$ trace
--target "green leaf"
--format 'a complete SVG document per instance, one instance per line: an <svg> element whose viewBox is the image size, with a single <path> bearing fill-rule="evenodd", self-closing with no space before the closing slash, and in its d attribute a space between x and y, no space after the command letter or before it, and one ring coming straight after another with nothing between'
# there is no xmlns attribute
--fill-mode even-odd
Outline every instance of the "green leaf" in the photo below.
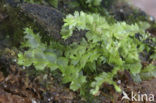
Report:
<svg viewBox="0 0 156 103"><path fill-rule="evenodd" d="M59 66L66 67L68 64L68 59L64 57L59 57L57 61L57 63Z"/></svg>
<svg viewBox="0 0 156 103"><path fill-rule="evenodd" d="M156 66L152 64L150 64L144 68L141 72L140 74L141 78L141 79L146 80L147 80L154 77L155 79L156 75Z"/></svg>
<svg viewBox="0 0 156 103"><path fill-rule="evenodd" d="M57 56L53 53L46 53L45 55L48 62L52 63L52 64L56 63L57 59Z"/></svg>
<svg viewBox="0 0 156 103"><path fill-rule="evenodd" d="M85 84L86 81L86 77L85 76L81 76L79 77L76 79L75 79L71 82L70 89L74 90L75 91L79 89L79 87L80 89L84 82Z"/></svg>
<svg viewBox="0 0 156 103"><path fill-rule="evenodd" d="M58 7L58 0L48 0L49 3L56 8Z"/></svg>
<svg viewBox="0 0 156 103"><path fill-rule="evenodd" d="M48 66L50 69L50 71L53 71L59 68L60 67L56 64L53 64L49 63Z"/></svg>
<svg viewBox="0 0 156 103"><path fill-rule="evenodd" d="M136 74L141 72L142 65L139 63L135 63L137 64L128 64L127 67L128 69L129 67L130 71L132 74Z"/></svg>
<svg viewBox="0 0 156 103"><path fill-rule="evenodd" d="M122 91L120 87L115 84L114 85L115 89L117 92L121 92Z"/></svg>

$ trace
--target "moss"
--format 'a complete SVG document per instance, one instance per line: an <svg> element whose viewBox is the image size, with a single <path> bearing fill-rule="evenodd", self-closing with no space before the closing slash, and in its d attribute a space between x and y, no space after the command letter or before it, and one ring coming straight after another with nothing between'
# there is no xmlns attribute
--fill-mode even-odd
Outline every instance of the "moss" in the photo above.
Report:
<svg viewBox="0 0 156 103"><path fill-rule="evenodd" d="M8 15L8 17L4 20L1 22L0 26L0 30L2 34L6 37L9 37L10 47L12 46L16 46L18 47L23 40L24 33L23 32L24 28L27 27L32 27L35 31L44 32L41 28L40 30L41 27L35 23L32 19L29 18L21 12L19 12L21 11L17 8L10 7L9 5L2 6L5 4L3 2L0 7L0 9Z"/></svg>

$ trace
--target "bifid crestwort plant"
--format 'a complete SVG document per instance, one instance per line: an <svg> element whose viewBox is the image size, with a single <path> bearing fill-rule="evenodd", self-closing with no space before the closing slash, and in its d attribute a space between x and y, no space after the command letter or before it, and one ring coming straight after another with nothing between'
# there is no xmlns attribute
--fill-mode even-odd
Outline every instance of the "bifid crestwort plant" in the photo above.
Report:
<svg viewBox="0 0 156 103"><path fill-rule="evenodd" d="M70 83L70 89L75 91L83 88L83 85L88 84L90 85L90 93L94 95L98 92L101 86L104 82L114 85L116 91L120 92L121 90L113 79L115 75L117 75L117 71L129 70L131 74L135 74L140 73L142 67L140 58L139 57L139 53L143 51L144 44L141 42L147 38L149 34L144 32L144 29L140 28L137 24L129 25L124 22L109 23L106 19L98 14L90 14L82 12L75 12L74 15L68 15L64 20L65 23L62 28L61 33L63 39L67 39L68 37L72 36L74 29L81 30L87 30L86 37L81 39L83 40L79 43L73 43L67 46L61 45L60 43L52 41L50 45L47 45L41 42L39 35L34 34L34 33L30 28L26 28L25 31L26 36L25 37L26 41L21 45L24 47L28 47L29 49L23 53L19 53L18 63L25 66L29 66L33 64L37 70L43 70L46 68L50 68L51 71L58 69L61 71L64 83ZM110 65L108 66L112 68L109 72L107 72L98 66L104 64ZM135 36L136 33L141 33L141 40L136 39ZM101 69L102 73L97 71Z"/></svg>

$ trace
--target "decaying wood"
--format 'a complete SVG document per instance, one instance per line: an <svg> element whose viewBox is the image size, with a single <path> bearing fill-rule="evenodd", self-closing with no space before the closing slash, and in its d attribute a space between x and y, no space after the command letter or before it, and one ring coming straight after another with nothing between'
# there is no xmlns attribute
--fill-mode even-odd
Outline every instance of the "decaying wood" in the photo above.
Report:
<svg viewBox="0 0 156 103"><path fill-rule="evenodd" d="M42 26L44 30L48 32L50 37L51 37L56 40L61 42L62 43L68 45L66 44L71 44L73 42L78 42L82 39L81 38L85 36L85 31L74 31L73 36L72 36L68 39L64 41L61 37L60 33L62 25L63 25L63 19L65 16L59 11L58 10L51 7L50 7L36 4L22 3L24 4L20 4L19 7L21 10L23 12L29 17L35 20L38 24Z"/></svg>

